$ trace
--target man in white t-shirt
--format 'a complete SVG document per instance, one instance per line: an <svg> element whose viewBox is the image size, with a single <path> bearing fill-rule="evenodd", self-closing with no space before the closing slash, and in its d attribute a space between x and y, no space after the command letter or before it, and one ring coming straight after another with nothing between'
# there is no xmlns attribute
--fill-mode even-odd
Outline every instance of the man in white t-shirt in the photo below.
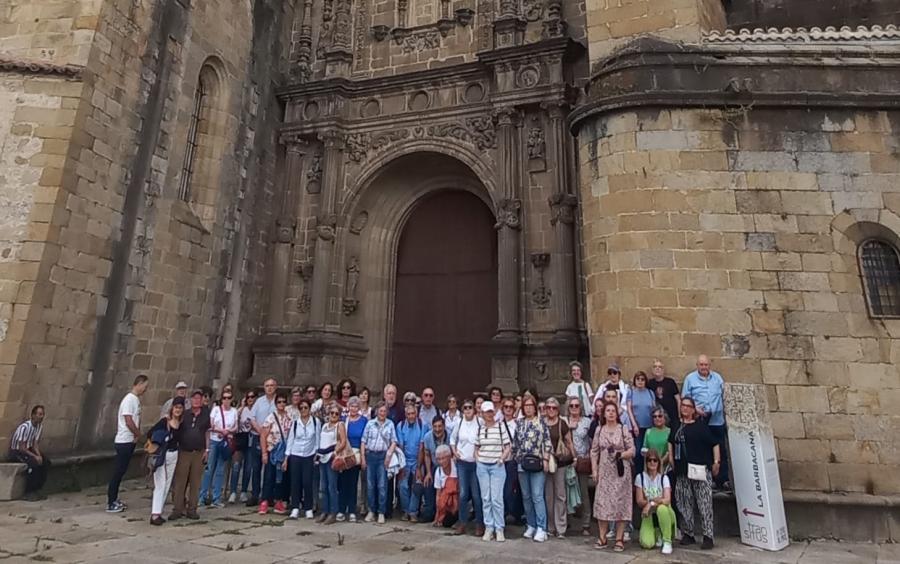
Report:
<svg viewBox="0 0 900 564"><path fill-rule="evenodd" d="M436 468L434 472L434 488L437 493L436 512L433 527L450 527L457 518L459 511L459 492L457 468L450 447L446 445L441 445L436 448L435 454L437 461Z"/></svg>
<svg viewBox="0 0 900 564"><path fill-rule="evenodd" d="M118 499L120 483L126 473L137 442L141 436L140 425L141 407L140 398L145 392L149 383L148 376L141 374L134 379L132 389L122 400L119 406L117 416L117 432L114 440L115 454L114 470L108 486L108 503L106 511L110 513L123 512L127 506Z"/></svg>

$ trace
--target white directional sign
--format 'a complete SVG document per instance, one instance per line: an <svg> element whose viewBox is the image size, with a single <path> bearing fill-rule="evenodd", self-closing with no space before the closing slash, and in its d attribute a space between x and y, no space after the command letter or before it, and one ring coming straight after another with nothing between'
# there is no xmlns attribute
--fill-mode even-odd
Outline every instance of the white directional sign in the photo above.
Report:
<svg viewBox="0 0 900 564"><path fill-rule="evenodd" d="M763 549L775 551L785 548L789 543L780 478L777 463L774 437L770 421L766 391L763 385L728 383L725 392L725 406L731 462L731 477L736 499L742 542Z"/></svg>

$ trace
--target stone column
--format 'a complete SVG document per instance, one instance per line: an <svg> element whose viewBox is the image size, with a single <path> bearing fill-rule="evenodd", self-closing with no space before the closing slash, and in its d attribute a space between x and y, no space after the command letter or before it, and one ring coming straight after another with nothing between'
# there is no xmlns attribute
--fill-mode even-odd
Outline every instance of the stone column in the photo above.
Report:
<svg viewBox="0 0 900 564"><path fill-rule="evenodd" d="M522 204L519 194L519 144L517 124L518 113L510 107L497 111L498 135L498 160L502 198L498 203L496 228L498 232L498 329L497 338L513 340L519 338L519 320L520 272L519 257L521 221L520 216Z"/></svg>
<svg viewBox="0 0 900 564"><path fill-rule="evenodd" d="M550 127L548 132L549 158L555 165L553 179L555 186L555 193L548 199L551 210L551 223L554 228L554 256L552 262L554 307L557 317L556 339L570 340L575 338L577 330L577 301L575 255L575 210L578 198L569 192L568 140L564 120L566 107L557 103L544 104L550 120Z"/></svg>
<svg viewBox="0 0 900 564"><path fill-rule="evenodd" d="M296 218L293 213L296 207L297 188L301 178L302 160L306 145L296 140L286 141L286 154L282 179L282 195L280 213L276 220L276 227L268 317L268 327L273 330L283 329L284 321L285 299L292 265L291 260L296 227Z"/></svg>
<svg viewBox="0 0 900 564"><path fill-rule="evenodd" d="M316 241L314 254L309 324L311 330L323 330L327 321L329 294L336 229L335 205L338 193L342 187L343 167L343 137L334 131L321 136L324 147L323 159L324 163L323 180L320 204L320 213L316 221Z"/></svg>

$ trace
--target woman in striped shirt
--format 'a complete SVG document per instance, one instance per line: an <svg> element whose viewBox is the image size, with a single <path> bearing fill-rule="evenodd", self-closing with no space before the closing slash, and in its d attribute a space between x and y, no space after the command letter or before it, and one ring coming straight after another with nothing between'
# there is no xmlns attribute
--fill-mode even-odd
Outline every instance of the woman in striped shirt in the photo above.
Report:
<svg viewBox="0 0 900 564"><path fill-rule="evenodd" d="M510 455L510 439L507 433L503 433L495 418L494 402L486 401L481 404L483 423L477 435L475 456L477 465L476 471L481 493L485 531L482 539L489 542L495 534L496 542L505 542L504 532L505 520L503 490L506 476L505 461Z"/></svg>

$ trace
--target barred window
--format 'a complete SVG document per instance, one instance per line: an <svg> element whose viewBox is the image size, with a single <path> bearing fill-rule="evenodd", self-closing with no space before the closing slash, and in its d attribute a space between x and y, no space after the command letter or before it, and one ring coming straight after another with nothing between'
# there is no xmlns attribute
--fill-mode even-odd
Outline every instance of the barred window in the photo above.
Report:
<svg viewBox="0 0 900 564"><path fill-rule="evenodd" d="M203 118L205 100L207 95L206 88L202 79L198 83L195 93L193 103L192 113L189 126L185 156L182 172L179 193L179 199L186 202L190 201L191 197L191 188L197 157L201 121Z"/></svg>
<svg viewBox="0 0 900 564"><path fill-rule="evenodd" d="M863 242L859 248L859 254L860 268L870 313L872 317L900 317L900 258L897 250L891 243L878 239L870 239Z"/></svg>

